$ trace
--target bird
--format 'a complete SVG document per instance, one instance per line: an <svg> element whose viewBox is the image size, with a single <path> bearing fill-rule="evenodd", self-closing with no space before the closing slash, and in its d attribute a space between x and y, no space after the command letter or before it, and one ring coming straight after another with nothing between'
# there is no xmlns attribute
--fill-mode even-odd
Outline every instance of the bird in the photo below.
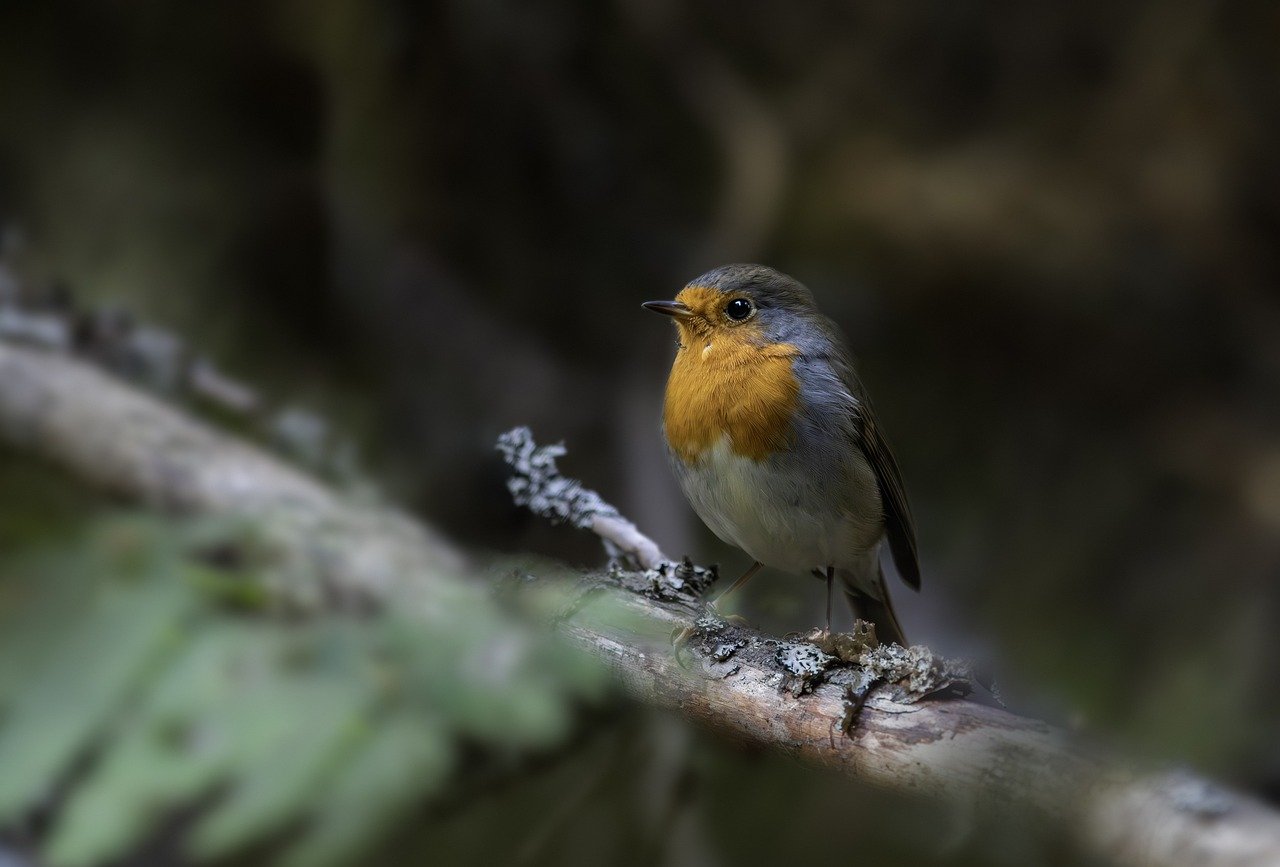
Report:
<svg viewBox="0 0 1280 867"><path fill-rule="evenodd" d="M791 277L764 265L732 264L718 267L692 280L671 300L644 302L643 308L673 318L679 343L665 389L661 427L674 473L693 510L718 538L750 555L753 564L715 602L738 590L763 567L798 575L816 575L827 582L827 630L830 634L832 587L838 580L856 618L873 623L880 643L908 644L891 601L879 553L885 541L901 581L918 591L921 581L916 531L899 466L887 443L839 327L820 312L809 289Z"/></svg>

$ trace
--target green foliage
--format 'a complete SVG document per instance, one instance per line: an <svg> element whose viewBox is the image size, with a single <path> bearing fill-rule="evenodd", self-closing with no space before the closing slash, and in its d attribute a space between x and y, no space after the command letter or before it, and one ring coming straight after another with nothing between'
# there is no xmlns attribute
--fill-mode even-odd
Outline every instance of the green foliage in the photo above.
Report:
<svg viewBox="0 0 1280 867"><path fill-rule="evenodd" d="M350 864L430 796L443 794L462 744L502 755L553 745L568 732L575 704L600 692L601 672L579 655L526 627L479 587L446 575L428 610L400 598L371 613L312 616L274 613L269 598L271 559L245 531L231 526L128 517L106 519L74 543L0 561L0 819L0 828L14 825L35 810L52 808L53 819L40 854L50 865L95 865L126 855L162 828L183 827L183 844L194 860L217 860L261 843L285 865ZM179 814L195 819L174 825Z"/></svg>

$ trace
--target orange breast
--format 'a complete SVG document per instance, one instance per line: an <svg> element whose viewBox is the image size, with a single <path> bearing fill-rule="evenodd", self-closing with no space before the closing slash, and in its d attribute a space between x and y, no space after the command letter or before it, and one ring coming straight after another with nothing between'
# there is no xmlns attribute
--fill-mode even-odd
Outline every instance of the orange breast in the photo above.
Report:
<svg viewBox="0 0 1280 867"><path fill-rule="evenodd" d="M704 453L726 435L733 453L759 461L788 446L793 434L792 417L799 405L799 383L792 369L792 360L799 350L788 344L756 345L753 341L732 335L721 334L685 340L676 357L667 386L664 410L665 433L672 449L686 463L696 463Z"/></svg>

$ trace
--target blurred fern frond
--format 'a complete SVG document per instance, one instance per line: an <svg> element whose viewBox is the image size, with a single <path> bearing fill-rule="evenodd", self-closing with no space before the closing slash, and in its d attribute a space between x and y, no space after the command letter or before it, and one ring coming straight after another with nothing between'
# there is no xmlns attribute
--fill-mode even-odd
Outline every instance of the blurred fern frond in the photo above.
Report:
<svg viewBox="0 0 1280 867"><path fill-rule="evenodd" d="M215 860L263 844L285 865L350 864L427 799L445 794L462 745L506 755L553 745L568 733L576 704L601 692L602 674L592 663L516 619L479 586L448 576L430 611L398 599L365 613L277 614L269 595L271 562L244 528L153 517L117 516L100 520L73 542L0 558L0 830L50 865L97 865L119 859L162 832L181 833L181 845L193 861Z"/></svg>

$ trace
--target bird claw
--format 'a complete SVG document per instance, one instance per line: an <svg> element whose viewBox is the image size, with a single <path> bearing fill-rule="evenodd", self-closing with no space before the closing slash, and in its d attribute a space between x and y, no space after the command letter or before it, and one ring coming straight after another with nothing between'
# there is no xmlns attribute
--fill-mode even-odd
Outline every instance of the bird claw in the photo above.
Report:
<svg viewBox="0 0 1280 867"><path fill-rule="evenodd" d="M685 625L673 631L671 637L671 641L677 661L686 668L683 652L691 641L701 633L698 625L694 623ZM736 614L723 614L716 610L713 603L707 603L705 612L727 624L742 627L750 627L750 623L743 616Z"/></svg>
<svg viewBox="0 0 1280 867"><path fill-rule="evenodd" d="M735 614L728 614L722 615L717 613L716 616L728 624L742 628L748 628L752 626L746 618L741 615Z"/></svg>
<svg viewBox="0 0 1280 867"><path fill-rule="evenodd" d="M687 624L682 627L673 630L671 634L671 645L678 651L682 649L697 633L697 629L695 625L691 624Z"/></svg>
<svg viewBox="0 0 1280 867"><path fill-rule="evenodd" d="M815 627L808 632L804 634L804 640L818 647L824 651L830 653L830 649L833 645L833 634L829 626L824 628Z"/></svg>
<svg viewBox="0 0 1280 867"><path fill-rule="evenodd" d="M729 613L722 613L717 609L714 600L706 605L706 613L722 621L727 624L742 627L750 627L751 625L747 619L741 615Z"/></svg>

